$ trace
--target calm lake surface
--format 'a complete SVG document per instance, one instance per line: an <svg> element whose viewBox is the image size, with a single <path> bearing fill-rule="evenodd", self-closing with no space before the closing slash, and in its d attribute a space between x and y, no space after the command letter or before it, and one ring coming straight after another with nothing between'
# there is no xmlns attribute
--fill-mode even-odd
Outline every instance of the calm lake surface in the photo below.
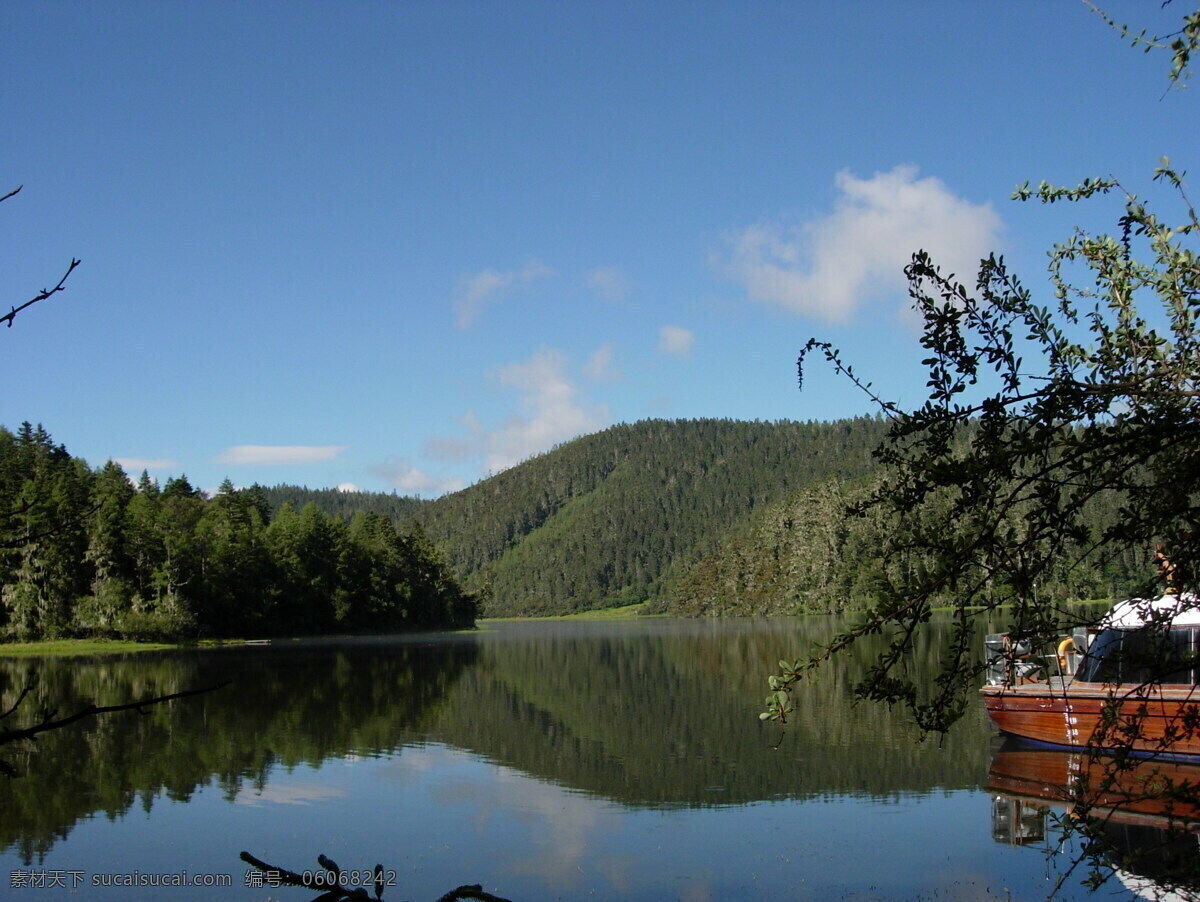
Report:
<svg viewBox="0 0 1200 902"><path fill-rule="evenodd" d="M321 852L350 872L382 863L396 879L383 898L431 902L459 884L474 883L511 900L1044 899L1070 863L1070 848L1060 855L1052 815L993 796L986 787L997 745L979 705L944 742L922 741L901 713L851 701L861 659L838 660L798 695L796 719L784 730L758 721L768 672L842 626L831 618L799 620L501 623L475 634L354 640L90 658L0 659L0 710L9 708L30 671L39 683L22 724L47 705L64 713L91 702L109 704L232 680L222 691L49 734L4 756L21 776L0 779L0 893L15 899L312 899L307 890L256 884L239 851L294 870L315 869ZM1069 876L1057 899L1134 897L1114 880L1093 896L1081 887L1079 872ZM145 885L162 881L229 882L228 888Z"/></svg>

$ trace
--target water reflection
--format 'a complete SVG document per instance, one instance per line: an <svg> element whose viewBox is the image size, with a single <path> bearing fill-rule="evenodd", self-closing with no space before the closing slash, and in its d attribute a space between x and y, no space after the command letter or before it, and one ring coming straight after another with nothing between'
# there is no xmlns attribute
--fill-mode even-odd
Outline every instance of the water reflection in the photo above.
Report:
<svg viewBox="0 0 1200 902"><path fill-rule="evenodd" d="M0 783L0 844L17 844L26 856L36 856L90 811L116 816L138 803L147 808L161 790L172 800L186 800L199 786L219 785L226 800L267 796L271 770L353 755L388 755L413 742L432 740L457 747L539 778L629 805L690 807L842 794L878 797L974 785L984 763L978 723L951 736L939 754L931 754L912 727L883 707L852 704L853 660L841 661L806 687L784 741L776 749L777 729L754 718L763 672L796 638L797 625L657 621L649 625L504 625L498 633L438 639L290 645L133 656L0 660L0 704L9 704L32 671L39 685L26 710L73 710L89 703L108 704L230 679L230 689L134 715L105 718L85 729L51 733L8 758L25 777ZM807 627L829 629L824 620Z"/></svg>
<svg viewBox="0 0 1200 902"><path fill-rule="evenodd" d="M926 742L907 720L882 706L854 704L853 686L863 667L862 657L840 659L805 685L783 742L775 749L779 727L761 724L756 716L767 670L798 643L826 640L837 626L830 618L788 622L656 622L652 625L515 625L497 641L480 643L478 664L463 675L430 731L437 739L471 750L521 771L630 805L691 807L840 794L892 797L899 793L976 785L986 765L986 725L979 711L937 751L937 739ZM922 650L928 668L937 657L933 647Z"/></svg>
<svg viewBox="0 0 1200 902"><path fill-rule="evenodd" d="M106 705L231 680L231 686L210 694L150 708L142 715L132 712L100 718L83 728L53 731L4 754L20 775L0 782L0 847L16 846L26 862L39 858L78 821L96 812L115 819L136 806L149 811L158 797L185 802L201 787L217 786L226 801L267 796L272 771L351 755L388 755L420 732L477 652L472 643L365 643L318 644L85 658L7 659L0 662L0 708L7 709L32 675L37 687L21 708L28 718L43 710L75 711L91 703Z"/></svg>
<svg viewBox="0 0 1200 902"><path fill-rule="evenodd" d="M853 688L871 648L837 661L804 686L785 736L757 719L766 674L808 642L819 643L844 626L833 619L504 625L474 635L302 644L109 658L0 661L0 705L10 704L31 669L41 677L33 709L105 704L232 679L233 688L199 699L102 720L87 729L54 732L9 758L25 776L0 783L0 846L13 861L99 868L113 849L162 866L228 871L241 848L297 869L323 851L346 866L397 865L404 878L396 898L435 898L457 883L478 882L512 899L594 894L614 898L904 898L939 893L939 898L991 898L987 886L1024 886L1013 898L1038 898L1041 884L1036 863L1019 880L986 829L987 798L977 792L988 772L989 732L981 706L943 743L922 739L901 713L853 701ZM937 667L936 635L914 655L923 667Z"/></svg>
<svg viewBox="0 0 1200 902"><path fill-rule="evenodd" d="M1064 877L1076 869L1107 889L1115 883L1148 899L1200 899L1200 808L1195 801L1195 788L1200 785L1200 762L1141 759L1126 760L1074 751L1060 751L1023 744L1010 739L997 748L988 771L987 788L993 795L991 813L992 836L998 843L1040 850Z"/></svg>

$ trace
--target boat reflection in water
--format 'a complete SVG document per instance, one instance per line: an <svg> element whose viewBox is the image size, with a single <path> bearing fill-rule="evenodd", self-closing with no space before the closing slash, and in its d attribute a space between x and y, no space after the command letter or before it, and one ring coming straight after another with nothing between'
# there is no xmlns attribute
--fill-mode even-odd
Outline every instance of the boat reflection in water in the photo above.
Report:
<svg viewBox="0 0 1200 902"><path fill-rule="evenodd" d="M992 838L999 843L1058 851L1067 857L1055 863L1065 875L1079 862L1078 880L1112 878L1143 899L1200 901L1200 761L1108 757L1081 751L1064 751L1034 746L1009 737L993 755L986 787L992 798Z"/></svg>

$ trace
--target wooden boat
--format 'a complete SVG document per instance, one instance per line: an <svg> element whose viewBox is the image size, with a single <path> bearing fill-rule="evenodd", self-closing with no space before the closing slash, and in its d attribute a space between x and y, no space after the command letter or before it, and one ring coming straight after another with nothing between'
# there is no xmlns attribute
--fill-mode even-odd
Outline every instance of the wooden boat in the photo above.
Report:
<svg viewBox="0 0 1200 902"><path fill-rule="evenodd" d="M1142 754L1200 755L1200 640L1200 597L1188 594L1169 594L1153 600L1135 599L1117 604L1094 629L1079 630L1038 654L1037 649L1004 633L986 637L988 681L981 691L991 722L1002 732L1038 742L1073 748L1129 749Z"/></svg>

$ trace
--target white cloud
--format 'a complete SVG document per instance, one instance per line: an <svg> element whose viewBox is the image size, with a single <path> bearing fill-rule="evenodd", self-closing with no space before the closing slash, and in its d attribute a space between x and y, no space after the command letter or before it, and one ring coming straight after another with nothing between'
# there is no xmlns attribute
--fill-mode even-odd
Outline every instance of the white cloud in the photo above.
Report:
<svg viewBox="0 0 1200 902"><path fill-rule="evenodd" d="M338 485L337 490L344 493L356 493L361 491L359 487L355 484L350 482L346 482Z"/></svg>
<svg viewBox="0 0 1200 902"><path fill-rule="evenodd" d="M591 356L583 368L584 374L593 381L600 382L611 382L620 378L620 374L614 369L613 362L614 356L612 343L604 343Z"/></svg>
<svg viewBox="0 0 1200 902"><path fill-rule="evenodd" d="M395 488L407 494L439 494L456 491L464 487L465 483L461 479L451 478L438 479L417 468L407 459L397 456L391 456L384 463L373 468L374 472Z"/></svg>
<svg viewBox="0 0 1200 902"><path fill-rule="evenodd" d="M139 473L145 470L163 470L177 468L179 463L170 459L148 459L133 457L118 457L111 459L118 464L128 473Z"/></svg>
<svg viewBox="0 0 1200 902"><path fill-rule="evenodd" d="M628 291L628 280L623 270L617 267L601 267L589 271L586 276L587 285L598 294L602 299L613 302L623 301Z"/></svg>
<svg viewBox="0 0 1200 902"><path fill-rule="evenodd" d="M567 376L565 355L559 350L546 349L537 352L525 362L507 365L499 370L499 380L502 385L516 389L520 393L519 406L521 414L510 418L486 436L485 467L490 472L498 472L551 448L555 445L599 428L607 420L607 411L600 407L588 408L577 398L577 388Z"/></svg>
<svg viewBox="0 0 1200 902"><path fill-rule="evenodd" d="M694 340L694 334L688 329L674 325L667 325L660 328L658 350L663 353L684 357L689 356Z"/></svg>
<svg viewBox="0 0 1200 902"><path fill-rule="evenodd" d="M915 250L925 249L944 273L955 273L972 285L980 259L995 249L1002 223L990 204L975 204L954 195L944 183L933 177L918 179L916 166L899 166L863 180L844 170L835 177L840 195L831 214L796 228L764 223L752 226L733 236L725 266L734 277L743 283L750 298L800 314L815 315L832 322L845 322L866 299L892 292L903 292L907 303L903 271Z"/></svg>
<svg viewBox="0 0 1200 902"><path fill-rule="evenodd" d="M444 459L459 461L480 457L486 474L499 472L564 442L609 425L609 412L603 405L589 405L580 399L578 387L568 376L566 355L555 349L542 349L525 361L501 367L495 375L501 385L518 393L517 412L493 428L485 427L471 412L462 419L470 433L467 437L431 439L426 445L426 453Z"/></svg>
<svg viewBox="0 0 1200 902"><path fill-rule="evenodd" d="M454 299L457 324L460 328L468 328L487 305L493 303L515 288L526 287L534 281L551 276L554 272L539 261L532 260L519 270L511 271L499 271L489 268L475 275L461 278Z"/></svg>
<svg viewBox="0 0 1200 902"><path fill-rule="evenodd" d="M260 465L264 466L287 465L299 465L331 460L337 457L348 446L268 446L247 445L230 447L217 456L213 462L234 465Z"/></svg>

